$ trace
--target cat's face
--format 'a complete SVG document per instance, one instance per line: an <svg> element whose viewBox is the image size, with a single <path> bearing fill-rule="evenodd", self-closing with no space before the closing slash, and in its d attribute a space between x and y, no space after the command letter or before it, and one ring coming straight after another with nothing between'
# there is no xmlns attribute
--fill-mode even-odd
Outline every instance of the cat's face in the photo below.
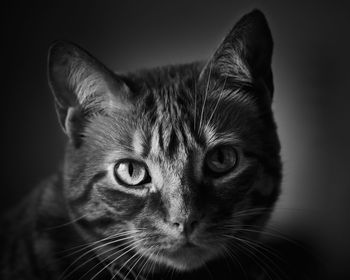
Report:
<svg viewBox="0 0 350 280"><path fill-rule="evenodd" d="M65 43L58 43L51 49L50 70L50 80L56 99L61 123L70 139L65 161L65 192L72 218L85 239L90 241L105 240L96 249L101 258L108 260L143 257L182 270L194 269L223 254L226 249L241 238L247 238L263 226L278 195L280 178L279 144L270 106L273 88L270 69L271 49L270 35L264 18L259 12L254 12L241 20L228 36L210 61L205 65L200 63L149 70L126 75L115 75L81 49ZM251 40L258 33L264 43L256 51L256 44Z"/></svg>

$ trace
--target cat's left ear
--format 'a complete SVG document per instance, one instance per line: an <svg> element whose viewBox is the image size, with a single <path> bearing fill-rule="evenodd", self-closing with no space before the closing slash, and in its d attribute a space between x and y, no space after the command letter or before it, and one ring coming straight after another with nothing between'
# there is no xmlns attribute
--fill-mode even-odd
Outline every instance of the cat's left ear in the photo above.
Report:
<svg viewBox="0 0 350 280"><path fill-rule="evenodd" d="M273 46L272 36L266 19L263 13L258 10L254 10L242 17L225 38L203 71L202 76L207 76L210 72L226 79L233 79L234 81L253 84L262 82L269 92L271 97L273 93L273 83L271 67L271 62Z"/></svg>
<svg viewBox="0 0 350 280"><path fill-rule="evenodd" d="M50 47L48 59L48 78L50 86L55 98L55 103L60 123L64 131L73 142L77 143L85 122L92 115L97 112L105 111L110 108L124 110L128 108L130 104L129 99L131 92L126 84L116 75L90 54L77 45L63 41L57 41Z"/></svg>

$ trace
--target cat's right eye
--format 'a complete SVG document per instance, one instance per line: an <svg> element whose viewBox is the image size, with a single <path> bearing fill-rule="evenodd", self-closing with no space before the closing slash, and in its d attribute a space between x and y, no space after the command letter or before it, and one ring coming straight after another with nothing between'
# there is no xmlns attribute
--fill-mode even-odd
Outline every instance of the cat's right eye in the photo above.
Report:
<svg viewBox="0 0 350 280"><path fill-rule="evenodd" d="M114 170L114 174L117 182L120 184L129 187L135 186L134 187L142 185L150 182L150 177L147 169L144 163L136 161L136 160L129 159L125 159L120 161L115 165Z"/></svg>

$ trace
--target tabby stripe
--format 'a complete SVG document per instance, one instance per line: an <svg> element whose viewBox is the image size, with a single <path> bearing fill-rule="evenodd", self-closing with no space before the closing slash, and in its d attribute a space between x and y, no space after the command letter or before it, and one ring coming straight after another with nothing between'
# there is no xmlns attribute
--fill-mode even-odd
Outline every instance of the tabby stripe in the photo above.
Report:
<svg viewBox="0 0 350 280"><path fill-rule="evenodd" d="M151 110L153 107L156 101L152 93L153 92L149 92L147 96L145 98L144 103L146 107L147 110Z"/></svg>
<svg viewBox="0 0 350 280"><path fill-rule="evenodd" d="M161 150L164 150L164 146L163 133L163 127L161 122L158 127L159 142L159 146Z"/></svg>
<svg viewBox="0 0 350 280"><path fill-rule="evenodd" d="M174 156L177 150L179 143L178 138L174 129L172 129L170 135L170 137L167 151L167 155L171 158Z"/></svg>
<svg viewBox="0 0 350 280"><path fill-rule="evenodd" d="M180 132L182 136L184 146L187 147L188 145L188 141L189 143L188 138L189 136L186 135L186 132L183 124L182 126L180 123L179 128Z"/></svg>
<svg viewBox="0 0 350 280"><path fill-rule="evenodd" d="M90 200L91 192L94 185L108 174L107 173L106 171L100 171L100 172L94 175L87 184L84 189L84 190L80 196L70 201L70 203L77 204L81 204L85 203Z"/></svg>
<svg viewBox="0 0 350 280"><path fill-rule="evenodd" d="M127 193L116 189L112 189L106 188L101 187L98 191L101 193L103 201L112 208L114 208L118 213L118 217L123 220L130 220L141 211L145 204L145 200L143 197L139 197L133 194Z"/></svg>

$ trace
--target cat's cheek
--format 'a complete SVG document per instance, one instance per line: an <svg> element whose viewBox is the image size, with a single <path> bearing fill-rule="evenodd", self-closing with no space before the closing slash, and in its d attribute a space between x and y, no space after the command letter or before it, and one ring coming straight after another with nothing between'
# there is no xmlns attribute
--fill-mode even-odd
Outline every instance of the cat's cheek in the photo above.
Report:
<svg viewBox="0 0 350 280"><path fill-rule="evenodd" d="M136 195L132 193L127 193L115 188L106 187L102 186L97 189L101 201L112 210L115 216L122 220L130 221L136 217L142 210L145 206L145 197Z"/></svg>
<svg viewBox="0 0 350 280"><path fill-rule="evenodd" d="M267 177L266 175L261 177L261 183L257 185L256 190L257 191L261 194L262 197L267 197L272 196L274 191L276 188L276 184L274 184L274 180L268 176Z"/></svg>

